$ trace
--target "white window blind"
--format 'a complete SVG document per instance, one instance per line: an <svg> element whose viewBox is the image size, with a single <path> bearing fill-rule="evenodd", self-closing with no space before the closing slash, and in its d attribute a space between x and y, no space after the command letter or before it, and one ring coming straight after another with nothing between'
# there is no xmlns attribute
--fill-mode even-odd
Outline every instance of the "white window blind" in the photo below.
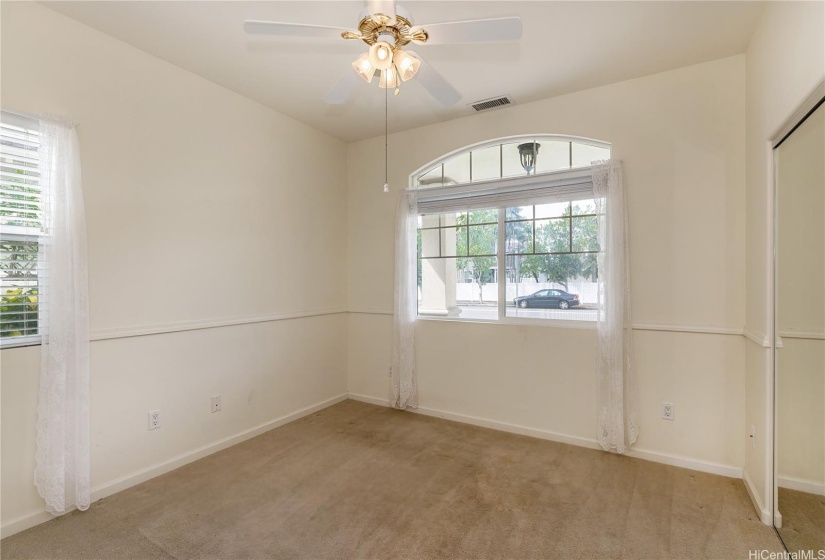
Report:
<svg viewBox="0 0 825 560"><path fill-rule="evenodd" d="M2 111L0 115L0 346L5 347L39 342L39 306L43 303L42 274L39 268L39 241L43 226L44 212L44 196L39 170L40 137L38 121Z"/></svg>
<svg viewBox="0 0 825 560"><path fill-rule="evenodd" d="M470 210L497 208L570 201L593 197L592 175L590 169L555 172L536 176L497 180L483 183L455 186L436 187L418 190L418 209L421 214L445 213Z"/></svg>

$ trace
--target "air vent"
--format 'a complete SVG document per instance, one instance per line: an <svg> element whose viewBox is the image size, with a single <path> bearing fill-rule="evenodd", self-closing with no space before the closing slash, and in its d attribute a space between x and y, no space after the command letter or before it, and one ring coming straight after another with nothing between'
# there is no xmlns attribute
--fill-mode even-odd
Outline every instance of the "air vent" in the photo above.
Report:
<svg viewBox="0 0 825 560"><path fill-rule="evenodd" d="M493 98L492 98L471 103L471 106L477 111L481 111L488 110L512 104L512 100L509 95Z"/></svg>

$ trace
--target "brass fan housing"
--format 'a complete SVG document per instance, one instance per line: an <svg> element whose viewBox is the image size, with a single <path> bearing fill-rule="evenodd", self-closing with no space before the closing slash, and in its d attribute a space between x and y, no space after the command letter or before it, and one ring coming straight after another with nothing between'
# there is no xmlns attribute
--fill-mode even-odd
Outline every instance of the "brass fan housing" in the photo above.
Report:
<svg viewBox="0 0 825 560"><path fill-rule="evenodd" d="M395 39L395 43L394 48L398 48L410 43L413 40L424 43L428 38L427 32L423 29L418 29L414 32L411 32L412 24L409 20L401 16L396 15L396 21L394 25L387 25L389 18L377 13L375 18L368 16L363 19L358 26L359 34L347 31L341 34L344 39L360 39L370 46L376 43L381 33L391 33Z"/></svg>

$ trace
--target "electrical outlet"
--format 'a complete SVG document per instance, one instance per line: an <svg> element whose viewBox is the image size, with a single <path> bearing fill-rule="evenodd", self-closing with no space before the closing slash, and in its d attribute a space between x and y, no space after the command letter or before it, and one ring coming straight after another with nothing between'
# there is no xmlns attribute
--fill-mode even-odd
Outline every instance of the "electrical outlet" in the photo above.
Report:
<svg viewBox="0 0 825 560"><path fill-rule="evenodd" d="M216 395L211 398L211 410L213 413L221 411L222 407L221 406L221 397L220 395Z"/></svg>
<svg viewBox="0 0 825 560"><path fill-rule="evenodd" d="M160 410L155 410L153 411L149 411L148 416L148 429L151 430L157 429L161 427L161 414Z"/></svg>
<svg viewBox="0 0 825 560"><path fill-rule="evenodd" d="M392 366L388 367L388 377L392 377L392 367L390 367Z"/></svg>
<svg viewBox="0 0 825 560"><path fill-rule="evenodd" d="M674 407L673 403L666 402L662 402L662 418L666 420L673 421L675 416Z"/></svg>
<svg viewBox="0 0 825 560"><path fill-rule="evenodd" d="M756 447L755 442L755 426L752 425L750 429L750 438L752 443L752 447L755 448Z"/></svg>

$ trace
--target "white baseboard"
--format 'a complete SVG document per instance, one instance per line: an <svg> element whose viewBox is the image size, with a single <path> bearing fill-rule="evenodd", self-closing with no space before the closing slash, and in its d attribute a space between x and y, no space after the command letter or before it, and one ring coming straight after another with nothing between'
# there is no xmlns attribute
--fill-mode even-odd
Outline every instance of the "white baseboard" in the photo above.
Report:
<svg viewBox="0 0 825 560"><path fill-rule="evenodd" d="M44 510L31 514L25 515L7 523L0 528L0 538L5 538L12 535L30 528L53 519L57 516L52 515ZM74 508L68 511L74 510Z"/></svg>
<svg viewBox="0 0 825 560"><path fill-rule="evenodd" d="M423 407L419 407L415 409L407 409L407 411L423 415L441 418L459 422L537 438L595 449L602 449L596 440L571 436L493 420ZM386 407L390 406L387 398L378 398L355 393L349 393L349 398L353 400Z"/></svg>
<svg viewBox="0 0 825 560"><path fill-rule="evenodd" d="M744 470L742 478L746 489L755 508L760 517L761 522L766 525L772 525L773 521L771 513L769 509L765 507L756 489L754 484L746 470Z"/></svg>
<svg viewBox="0 0 825 560"><path fill-rule="evenodd" d="M707 473L714 474L731 478L742 479L743 475L743 469L739 467L701 460L693 458L670 454L666 453L635 448L630 451L627 455L631 457Z"/></svg>
<svg viewBox="0 0 825 560"><path fill-rule="evenodd" d="M412 412L517 434L594 449L602 449L598 442L594 439L572 436L508 423L504 422L423 407L415 409L407 409ZM733 478L742 478L743 470L739 467L720 464L648 450L635 449L626 455L632 457L650 461ZM388 398L378 398L349 392L349 398L354 400L389 407Z"/></svg>
<svg viewBox="0 0 825 560"><path fill-rule="evenodd" d="M825 496L825 483L816 481L785 476L777 476L777 485L782 488L808 493L816 495Z"/></svg>
<svg viewBox="0 0 825 560"><path fill-rule="evenodd" d="M343 394L301 409L289 414L266 422L199 448L183 453L163 462L136 471L128 475L93 488L91 494L91 501L94 502L168 472L192 462L237 444L273 429L348 399L348 394ZM56 517L45 511L38 511L13 520L0 527L0 538L4 538L50 520Z"/></svg>
<svg viewBox="0 0 825 560"><path fill-rule="evenodd" d="M583 438L576 436L572 436L493 420L422 407L411 411L424 415L441 418L521 435L527 436L594 449L601 449L599 443L594 439Z"/></svg>

